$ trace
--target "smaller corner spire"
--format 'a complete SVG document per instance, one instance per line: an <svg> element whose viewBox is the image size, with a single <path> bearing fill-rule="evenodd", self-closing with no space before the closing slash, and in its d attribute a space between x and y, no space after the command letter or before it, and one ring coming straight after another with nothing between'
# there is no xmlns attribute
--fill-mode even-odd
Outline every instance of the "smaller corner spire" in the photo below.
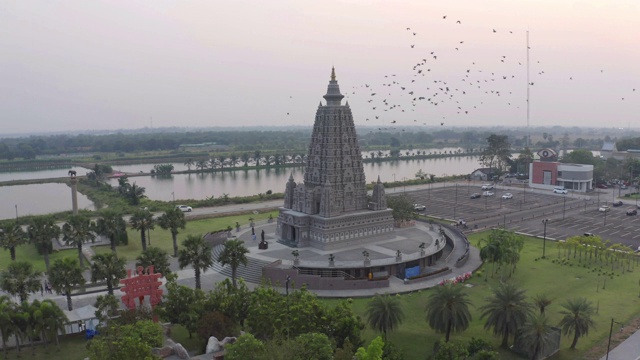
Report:
<svg viewBox="0 0 640 360"><path fill-rule="evenodd" d="M378 175L377 182L379 185L381 182L380 175Z"/></svg>
<svg viewBox="0 0 640 360"><path fill-rule="evenodd" d="M331 81L335 81L336 80L335 69L332 65L331 77Z"/></svg>

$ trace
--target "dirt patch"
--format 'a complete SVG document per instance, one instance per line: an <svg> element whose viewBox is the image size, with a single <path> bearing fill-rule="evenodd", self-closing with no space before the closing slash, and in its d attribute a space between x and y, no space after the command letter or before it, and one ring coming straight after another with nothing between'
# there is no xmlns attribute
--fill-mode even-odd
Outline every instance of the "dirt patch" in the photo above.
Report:
<svg viewBox="0 0 640 360"><path fill-rule="evenodd" d="M630 336L640 329L640 317L633 319L628 325L627 323L621 331L618 325L614 323L613 333L611 340L611 350L625 340ZM608 341L608 336L603 341L585 352L583 355L583 360L597 360L606 354ZM611 323L607 322L607 326Z"/></svg>

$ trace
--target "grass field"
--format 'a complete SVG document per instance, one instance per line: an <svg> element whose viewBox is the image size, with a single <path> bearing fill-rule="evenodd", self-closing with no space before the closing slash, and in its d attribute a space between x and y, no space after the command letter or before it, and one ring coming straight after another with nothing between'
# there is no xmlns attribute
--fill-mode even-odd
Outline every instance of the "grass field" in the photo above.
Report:
<svg viewBox="0 0 640 360"><path fill-rule="evenodd" d="M34 268L38 271L44 272L46 268L45 266L44 257L38 253L34 245L30 244L26 244L16 248L16 261L27 261L33 264ZM71 250L55 251L49 256L51 265L57 259L68 257L78 258L78 253L76 249L69 249ZM0 249L0 271L5 270L8 265L11 261L10 252L7 250Z"/></svg>
<svg viewBox="0 0 640 360"><path fill-rule="evenodd" d="M278 211L247 215L239 215L190 221L188 221L185 229L180 231L178 235L178 247L187 235L202 235L208 232L218 231L224 229L228 226L232 226L235 233L235 223L238 222L245 230L248 225L250 216L254 218L256 222L268 219L270 214L277 218ZM134 260L142 251L140 232L134 229L128 228L128 233L129 241L128 245L121 245L117 247L117 251L118 255L129 260ZM171 234L169 230L165 230L156 225L155 229L150 231L150 242L151 246L158 247L166 251L171 255L173 254L173 247ZM103 253L107 253L111 251L107 245L93 248L97 254Z"/></svg>
<svg viewBox="0 0 640 360"><path fill-rule="evenodd" d="M596 328L590 330L589 335L580 339L575 352L569 349L572 338L562 336L560 352L553 358L563 360L592 358L589 349L607 340L611 318L626 324L636 317L640 316L640 304L639 291L640 267L624 274L617 269L613 278L608 278L603 290L603 276L598 276L596 272L578 265L577 259L571 261L572 266L551 263L558 254L554 243L547 241L547 260L534 260L542 254L542 240L528 237L516 271L511 279L526 290L529 297L542 293L546 293L555 299L546 312L555 327L561 319L562 303L569 298L581 296L585 297L598 307L598 313L595 317ZM396 295L401 299L406 317L403 324L389 335L389 339L404 351L406 360L423 359L432 351L434 342L444 337L429 328L425 320L425 303L431 292L427 290L415 293ZM498 275L485 282L484 274L480 276L475 275L465 283L474 286L467 290L473 306L471 312L473 319L469 329L463 333L452 335L452 341L466 342L473 337L488 341L498 348L501 340L484 329L484 321L480 319L479 307L485 303L484 299L491 294L491 288L499 283ZM365 309L369 299L353 299L353 310L365 319ZM514 354L501 350L500 359L519 359ZM363 333L367 341L373 339L377 334L368 329ZM476 244L481 234L469 237L472 243ZM339 300L323 300L332 304Z"/></svg>

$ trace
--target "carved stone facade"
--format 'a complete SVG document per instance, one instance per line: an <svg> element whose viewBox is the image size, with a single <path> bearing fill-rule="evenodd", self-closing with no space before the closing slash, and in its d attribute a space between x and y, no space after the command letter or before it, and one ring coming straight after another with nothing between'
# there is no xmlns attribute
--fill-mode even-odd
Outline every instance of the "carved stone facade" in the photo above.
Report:
<svg viewBox="0 0 640 360"><path fill-rule="evenodd" d="M324 249L330 249L350 244L356 239L362 241L368 236L393 231L392 211L387 209L384 188L379 179L374 189L372 202L368 203L364 170L351 110L348 103L341 105L342 96L333 69L325 98L327 104L318 106L306 163L303 183L296 183L291 175L286 185L284 206L280 210L277 226L277 236L282 240L292 242L300 246L312 246Z"/></svg>

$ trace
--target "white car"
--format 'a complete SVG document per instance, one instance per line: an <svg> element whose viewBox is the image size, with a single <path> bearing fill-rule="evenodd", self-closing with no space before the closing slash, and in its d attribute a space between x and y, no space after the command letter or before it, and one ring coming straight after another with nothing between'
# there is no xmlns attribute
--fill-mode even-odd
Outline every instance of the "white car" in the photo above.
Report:
<svg viewBox="0 0 640 360"><path fill-rule="evenodd" d="M495 195L494 194L493 192L489 191L484 191L482 195L486 197L491 196Z"/></svg>
<svg viewBox="0 0 640 360"><path fill-rule="evenodd" d="M506 193L502 195L502 199L510 199L514 196L510 193Z"/></svg>
<svg viewBox="0 0 640 360"><path fill-rule="evenodd" d="M185 205L177 205L176 208L184 212L190 212L192 211L192 207Z"/></svg>
<svg viewBox="0 0 640 360"><path fill-rule="evenodd" d="M424 205L417 204L413 204L415 212L416 211L422 211L426 210L426 206Z"/></svg>
<svg viewBox="0 0 640 360"><path fill-rule="evenodd" d="M605 205L601 206L598 210L600 212L606 212L610 211L610 207Z"/></svg>
<svg viewBox="0 0 640 360"><path fill-rule="evenodd" d="M483 184L481 188L481 190L491 190L495 187L491 184Z"/></svg>
<svg viewBox="0 0 640 360"><path fill-rule="evenodd" d="M554 194L555 193L562 194L567 194L568 192L568 190L562 187L557 187L553 189Z"/></svg>

